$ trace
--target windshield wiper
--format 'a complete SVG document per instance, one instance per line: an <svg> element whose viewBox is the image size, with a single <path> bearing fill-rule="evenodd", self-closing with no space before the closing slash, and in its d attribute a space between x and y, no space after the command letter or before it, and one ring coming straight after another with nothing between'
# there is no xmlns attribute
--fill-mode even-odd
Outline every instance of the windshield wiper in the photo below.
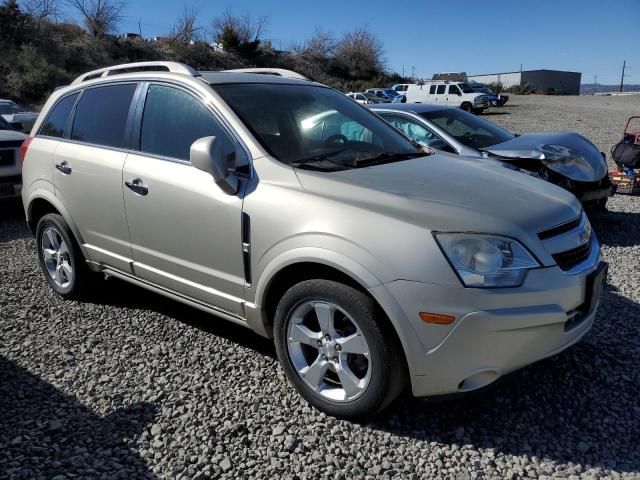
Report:
<svg viewBox="0 0 640 480"><path fill-rule="evenodd" d="M404 153L396 152L383 152L363 158L356 158L350 164L355 167L362 167L375 165L413 158L432 154L425 152L408 152Z"/></svg>
<svg viewBox="0 0 640 480"><path fill-rule="evenodd" d="M339 154L345 151L345 148L341 148L317 155L297 160L291 163L292 167L305 168L310 168L316 170L330 170L334 168L331 166L338 166L344 169L355 168L351 165L336 161L329 158ZM332 165L327 165L328 163Z"/></svg>

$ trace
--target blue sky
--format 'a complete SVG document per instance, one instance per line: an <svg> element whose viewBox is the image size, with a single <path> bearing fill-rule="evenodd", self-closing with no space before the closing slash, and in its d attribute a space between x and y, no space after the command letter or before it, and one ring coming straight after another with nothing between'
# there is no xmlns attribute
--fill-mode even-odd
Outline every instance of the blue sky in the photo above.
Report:
<svg viewBox="0 0 640 480"><path fill-rule="evenodd" d="M583 72L582 83L591 83L596 73L599 83L614 84L618 82L623 59L631 65L626 83L640 83L640 0L540 0L536 1L422 0L386 1L371 0L275 1L248 0L224 1L129 0L121 30L137 32L140 18L143 36L160 35L168 31L185 6L194 7L200 12L203 26L209 27L212 18L227 9L239 14L266 15L269 19L265 37L273 40L275 48L287 49L292 43L305 40L318 26L337 35L359 26L368 26L383 42L389 69L410 75L413 65L417 76L430 76L433 72L452 71L465 71L470 74L517 71L522 63L524 69L548 68Z"/></svg>

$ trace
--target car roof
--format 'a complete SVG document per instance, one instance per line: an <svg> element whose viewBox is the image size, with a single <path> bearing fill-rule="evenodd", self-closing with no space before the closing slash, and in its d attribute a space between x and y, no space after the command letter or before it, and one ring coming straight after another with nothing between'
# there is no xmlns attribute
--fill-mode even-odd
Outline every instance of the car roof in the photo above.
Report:
<svg viewBox="0 0 640 480"><path fill-rule="evenodd" d="M454 108L445 106L429 104L419 103L392 103L390 104L378 104L368 105L367 107L373 110L393 110L405 112L418 113L438 111L450 109Z"/></svg>
<svg viewBox="0 0 640 480"><path fill-rule="evenodd" d="M321 85L308 80L298 79L269 74L255 73L231 72L225 72L219 71L215 72L207 71L200 71L200 79L210 84L247 83L291 84L302 85Z"/></svg>

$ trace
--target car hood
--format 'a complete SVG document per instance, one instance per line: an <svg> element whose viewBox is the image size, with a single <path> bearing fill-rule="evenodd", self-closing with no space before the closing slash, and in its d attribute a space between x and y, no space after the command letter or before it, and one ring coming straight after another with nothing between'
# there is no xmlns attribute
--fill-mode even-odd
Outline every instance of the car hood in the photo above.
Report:
<svg viewBox="0 0 640 480"><path fill-rule="evenodd" d="M574 196L553 184L519 172L500 167L495 161L437 153L424 157L376 166L326 173L297 169L298 177L304 189L311 193L396 218L401 218L431 230L472 231L501 234L522 238L521 232L532 234L578 217L581 207Z"/></svg>
<svg viewBox="0 0 640 480"><path fill-rule="evenodd" d="M535 133L525 134L508 141L484 149L487 153L511 160L539 160L548 168L575 181L592 182L602 179L607 173L607 164L601 152L586 138L576 133L570 132L563 132L559 133Z"/></svg>
<svg viewBox="0 0 640 480"><path fill-rule="evenodd" d="M20 132L9 130L0 130L0 143L5 142L9 142L22 141L28 136Z"/></svg>

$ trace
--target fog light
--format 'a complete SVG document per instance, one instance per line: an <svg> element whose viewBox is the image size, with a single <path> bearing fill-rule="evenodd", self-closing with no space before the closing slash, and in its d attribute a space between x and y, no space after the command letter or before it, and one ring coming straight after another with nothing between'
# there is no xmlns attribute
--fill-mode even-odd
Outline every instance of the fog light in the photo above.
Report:
<svg viewBox="0 0 640 480"><path fill-rule="evenodd" d="M445 325L451 324L455 320L454 316L442 314L427 312L421 312L419 313L421 320L427 323Z"/></svg>

